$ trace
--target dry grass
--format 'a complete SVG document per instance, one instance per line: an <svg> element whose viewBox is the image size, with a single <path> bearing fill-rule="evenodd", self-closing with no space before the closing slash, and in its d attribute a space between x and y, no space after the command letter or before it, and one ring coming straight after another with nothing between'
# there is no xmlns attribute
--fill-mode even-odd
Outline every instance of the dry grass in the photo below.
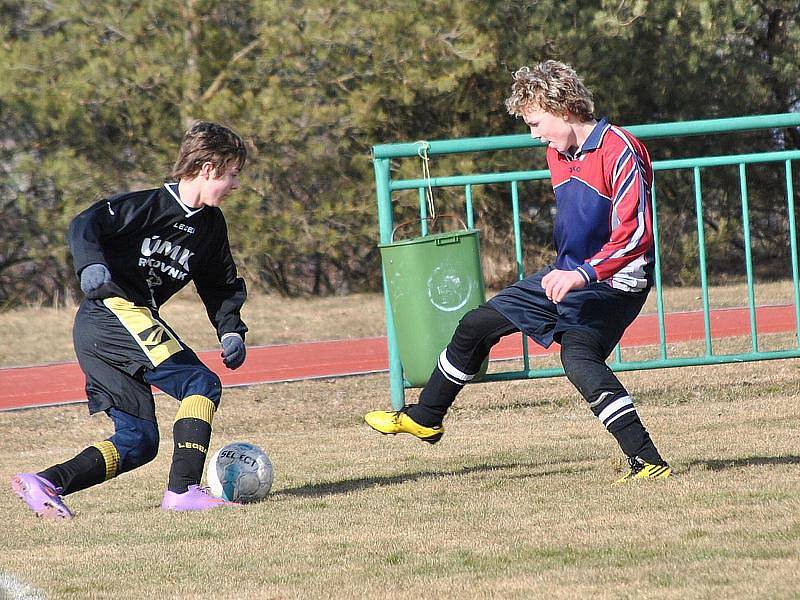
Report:
<svg viewBox="0 0 800 600"><path fill-rule="evenodd" d="M713 286L708 287L709 306L713 309L748 306L748 294L746 284L736 284ZM665 311L699 311L703 309L701 288L684 287L682 288L665 288L663 294ZM761 283L754 286L755 305L758 306L794 303L794 297L791 281L777 281L773 282ZM642 312L656 312L656 294L654 289L650 294Z"/></svg>
<svg viewBox="0 0 800 600"><path fill-rule="evenodd" d="M171 423L177 404L163 395L157 400L162 439L159 458L139 470L67 498L77 518L56 524L35 519L6 488L0 495L0 513L6 518L0 553L0 582L12 578L41 590L49 598L637 598L796 598L800 583L800 412L800 365L795 360L623 373L649 431L678 472L672 480L611 486L620 465L616 446L564 378L467 386L446 420L447 435L433 448L407 436L384 437L368 429L360 419L365 411L389 405L386 375L268 385L227 391L216 419L212 449L237 439L254 442L269 451L277 471L273 492L265 502L244 508L200 514L164 514L158 509L171 455ZM21 470L37 470L64 459L112 433L108 418L86 416L84 405L0 413L0 482ZM254 329L303 335L323 331L322 338L344 337L337 326L370 335L365 327L381 326L382 300L376 296L304 302L305 316L295 302L254 299L247 317ZM25 318L46 333L36 339L42 361L56 360L60 324L69 311L30 310ZM734 306L742 291L730 287L714 293ZM180 311L167 317L181 332L201 329L183 322ZM672 346L673 355L697 354L697 343ZM727 340L714 347L719 352L736 351L741 340ZM779 346L791 342L791 335L766 337L765 344ZM626 350L625 359L638 359L653 349ZM694 300L682 291L667 307ZM328 318L319 302L331 302L336 317ZM18 313L5 313L0 322L20 319ZM19 338L8 337L0 345L4 349Z"/></svg>
<svg viewBox="0 0 800 600"><path fill-rule="evenodd" d="M0 496L0 510L7 520L0 570L42 590L51 598L186 597L241 598L532 598L708 598L797 597L800 553L800 476L798 364L788 361L624 374L652 434L679 473L671 480L612 487L618 450L564 379L469 386L446 421L448 434L433 448L406 436L382 437L360 422L362 412L388 404L386 376L272 385L228 391L215 423L213 447L242 438L267 448L276 467L276 482L268 501L239 510L189 515L163 514L158 508L171 450L169 427L175 403L161 396L162 452L153 464L68 499L77 517L66 523L45 523L34 519L8 491ZM110 433L105 418L87 419L82 406L3 413L0 440L0 479L7 481L16 469L42 469Z"/></svg>

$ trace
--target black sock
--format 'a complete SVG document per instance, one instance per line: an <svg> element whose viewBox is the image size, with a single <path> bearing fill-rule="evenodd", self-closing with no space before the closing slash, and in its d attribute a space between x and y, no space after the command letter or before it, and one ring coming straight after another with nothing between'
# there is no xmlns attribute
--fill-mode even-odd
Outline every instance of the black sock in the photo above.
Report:
<svg viewBox="0 0 800 600"><path fill-rule="evenodd" d="M637 415L635 419L621 427L610 432L615 438L626 456L631 457L637 456L649 463L657 465L665 465L667 464L660 455L649 435Z"/></svg>
<svg viewBox="0 0 800 600"><path fill-rule="evenodd" d="M211 425L216 406L209 398L201 395L192 395L183 399L177 412L173 428L174 452L168 482L168 490L177 493L186 493L188 486L199 484L201 479L211 435Z"/></svg>
<svg viewBox="0 0 800 600"><path fill-rule="evenodd" d="M418 424L428 427L440 426L445 415L463 386L452 382L444 376L437 366L433 372L428 382L422 390L417 404L408 405L407 414Z"/></svg>
<svg viewBox="0 0 800 600"><path fill-rule="evenodd" d="M193 418L183 418L176 421L173 426L174 450L172 464L169 475L168 488L171 492L182 493L187 491L189 485L199 484L201 479L211 434L211 425L204 420Z"/></svg>
<svg viewBox="0 0 800 600"><path fill-rule="evenodd" d="M106 463L103 455L97 447L90 446L71 459L63 463L55 465L37 474L64 490L61 494L65 495L79 491L100 483L106 480Z"/></svg>

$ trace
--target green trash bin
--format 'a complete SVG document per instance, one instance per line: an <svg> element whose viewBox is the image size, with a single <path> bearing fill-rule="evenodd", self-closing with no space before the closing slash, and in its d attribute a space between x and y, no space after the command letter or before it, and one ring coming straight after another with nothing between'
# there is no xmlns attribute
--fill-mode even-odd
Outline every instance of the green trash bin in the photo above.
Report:
<svg viewBox="0 0 800 600"><path fill-rule="evenodd" d="M405 381L412 387L421 387L426 384L441 352L449 342L461 316L486 301L480 258L478 229L465 229L456 231L403 240L380 245L384 276L389 296ZM484 362L480 374L485 373L488 362Z"/></svg>

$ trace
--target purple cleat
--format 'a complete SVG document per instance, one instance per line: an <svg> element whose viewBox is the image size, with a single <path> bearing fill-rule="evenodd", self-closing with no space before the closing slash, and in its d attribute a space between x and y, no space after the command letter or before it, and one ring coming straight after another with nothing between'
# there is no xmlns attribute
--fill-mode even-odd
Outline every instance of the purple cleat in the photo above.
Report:
<svg viewBox="0 0 800 600"><path fill-rule="evenodd" d="M33 473L22 473L14 476L11 481L12 491L38 516L49 519L69 519L74 515L63 502L60 494L62 490L56 487L49 481Z"/></svg>
<svg viewBox="0 0 800 600"><path fill-rule="evenodd" d="M206 489L202 488L198 485L190 485L187 491L181 494L166 490L161 505L162 510L183 511L201 511L220 507L231 506L237 507L241 506L240 504L226 501L215 497L208 493Z"/></svg>

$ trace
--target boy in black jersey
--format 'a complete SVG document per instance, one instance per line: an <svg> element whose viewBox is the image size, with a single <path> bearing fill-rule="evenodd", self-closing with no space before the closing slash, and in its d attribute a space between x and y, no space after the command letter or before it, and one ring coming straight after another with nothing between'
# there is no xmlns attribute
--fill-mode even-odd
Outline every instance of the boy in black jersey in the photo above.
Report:
<svg viewBox="0 0 800 600"><path fill-rule="evenodd" d="M90 446L71 459L36 473L21 473L12 478L12 490L40 517L69 518L73 515L60 497L103 482L153 460L158 450L159 437L151 385L181 401L173 426L174 452L167 487L161 507L168 510L203 510L231 504L209 496L199 485L210 439L212 419L221 397L221 382L158 316L160 306L192 280L221 342L223 361L228 368L237 369L245 360L244 336L247 329L239 314L246 297L245 282L239 277L230 251L225 220L219 207L224 198L239 187L238 176L246 161L246 147L240 135L221 125L199 121L185 135L171 177L177 181L155 189L122 194L98 202L78 215L70 225L70 243L76 272L86 297L77 312L73 333L77 358L86 378L86 390L90 413L104 411L114 422L115 432L110 438Z"/></svg>

